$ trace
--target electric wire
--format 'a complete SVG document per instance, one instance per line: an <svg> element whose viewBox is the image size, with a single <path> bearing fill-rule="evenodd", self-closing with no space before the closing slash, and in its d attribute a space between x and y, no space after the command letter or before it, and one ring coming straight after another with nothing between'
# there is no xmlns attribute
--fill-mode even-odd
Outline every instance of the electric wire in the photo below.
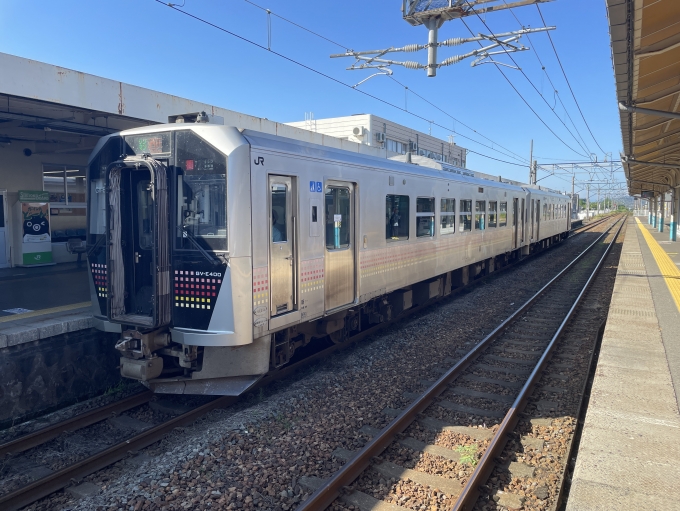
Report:
<svg viewBox="0 0 680 511"><path fill-rule="evenodd" d="M307 32L312 34L333 44L348 51L350 51L349 47L341 44L326 37L305 27L294 22L293 21L275 13L269 9L263 7L255 3L250 0L244 0L245 2L278 18Z"/></svg>
<svg viewBox="0 0 680 511"><path fill-rule="evenodd" d="M342 81L297 60L275 51L247 38L200 17L180 9L173 5L169 4L162 0L154 0L160 4L166 6L195 20L205 24L249 44L268 52L296 65L345 87L371 98L384 104L439 127L450 132L450 128L430 120L425 117L415 113L388 101L380 97L356 88ZM508 161L493 157L467 148L466 151L486 158L510 165L522 167L527 165Z"/></svg>
<svg viewBox="0 0 680 511"><path fill-rule="evenodd" d="M549 131L563 144L572 151L579 155L587 158L589 154L584 154L576 150L564 141L541 117L533 108L510 80L496 62L492 62L498 70L526 105ZM517 68L552 111L568 132L572 136L579 146L581 145L572 132L553 110L545 99L540 93L536 87L505 48L501 46L505 53L510 58ZM492 36L495 36L485 21L479 14L475 12L476 16L484 25ZM459 19L468 30L474 37L474 33L467 24L463 18ZM482 43L478 41L479 47L483 47ZM582 150L589 152L583 147L581 147ZM465 0L469 6L469 1Z"/></svg>
<svg viewBox="0 0 680 511"><path fill-rule="evenodd" d="M523 162L526 166L528 163L528 159L517 154L485 136L448 113L441 108L413 90L412 88L407 86L400 82L391 75L389 76L392 80L405 89L409 91L417 97L453 120L458 123L464 126L468 129L476 133L493 144L501 148L506 152L501 151L498 149L478 141L468 136L462 134L454 129L449 130L456 135L466 139L507 156Z"/></svg>
<svg viewBox="0 0 680 511"><path fill-rule="evenodd" d="M532 53L534 54L539 63L555 94L555 96L562 106L570 122L589 154L591 154L591 151L578 129L560 97L559 93L546 69L546 68L541 59L536 47L532 42L529 34L526 34L527 39L531 45L533 49ZM522 29L525 28L513 10L509 9L510 12ZM502 2L507 6L506 0Z"/></svg>
<svg viewBox="0 0 680 511"><path fill-rule="evenodd" d="M475 129L469 126L413 90L412 88L407 86L395 79L392 75L387 75L394 81L405 89L409 90L413 94L456 122L490 142L494 145L502 148L505 152L499 150L494 147L482 143L453 129L449 130L456 135L487 148L519 161L528 162L528 159L518 154L487 137ZM301 29L333 44L348 51L349 47L326 37L276 13L257 4L250 0L243 0L247 3L255 7L279 18Z"/></svg>
<svg viewBox="0 0 680 511"><path fill-rule="evenodd" d="M588 130L596 144L603 154L606 154L595 137L583 113L574 93L566 74L553 41L548 30L547 34L552 47L566 82L573 98L581 116ZM546 26L544 18L541 10L537 3L536 6L544 26Z"/></svg>

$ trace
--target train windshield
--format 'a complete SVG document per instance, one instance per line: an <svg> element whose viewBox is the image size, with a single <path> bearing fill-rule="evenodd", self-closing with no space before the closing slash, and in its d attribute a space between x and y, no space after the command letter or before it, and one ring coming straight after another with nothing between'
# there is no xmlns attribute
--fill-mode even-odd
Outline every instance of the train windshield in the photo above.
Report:
<svg viewBox="0 0 680 511"><path fill-rule="evenodd" d="M178 131L176 135L176 148L175 167L177 171L177 192L176 213L177 217L176 248L189 250L194 249L197 241L206 249L217 251L225 251L227 246L226 187L226 157L191 131Z"/></svg>

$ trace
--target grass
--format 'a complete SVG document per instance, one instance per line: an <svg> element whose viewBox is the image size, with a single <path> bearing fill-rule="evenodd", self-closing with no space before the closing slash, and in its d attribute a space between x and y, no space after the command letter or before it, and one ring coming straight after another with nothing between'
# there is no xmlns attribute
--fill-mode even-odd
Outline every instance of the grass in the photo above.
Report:
<svg viewBox="0 0 680 511"><path fill-rule="evenodd" d="M461 454L459 462L462 464L469 464L474 467L478 461L476 457L476 453L478 448L477 444L470 445L464 446L459 446L454 449Z"/></svg>

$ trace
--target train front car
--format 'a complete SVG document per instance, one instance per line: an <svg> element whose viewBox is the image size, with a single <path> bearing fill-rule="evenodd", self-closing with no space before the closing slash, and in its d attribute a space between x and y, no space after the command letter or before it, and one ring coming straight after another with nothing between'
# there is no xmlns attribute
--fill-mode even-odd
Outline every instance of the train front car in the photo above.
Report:
<svg viewBox="0 0 680 511"><path fill-rule="evenodd" d="M218 125L189 123L146 127L122 132L101 139L91 157L88 170L88 251L93 313L97 329L121 334L116 346L121 355L121 375L141 381L157 393L239 395L268 371L269 340L253 340L251 320L252 297L241 294L252 289L249 146L237 129Z"/></svg>

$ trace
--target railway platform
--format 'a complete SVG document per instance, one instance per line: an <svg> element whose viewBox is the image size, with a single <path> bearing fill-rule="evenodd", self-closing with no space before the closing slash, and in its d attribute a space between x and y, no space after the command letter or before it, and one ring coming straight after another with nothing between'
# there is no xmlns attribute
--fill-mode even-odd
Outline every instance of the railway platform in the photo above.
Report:
<svg viewBox="0 0 680 511"><path fill-rule="evenodd" d="M567 511L611 510L668 510L680 508L680 465L676 462L680 457L680 416L678 412L678 398L680 388L680 242L669 242L667 232L659 232L648 224L647 217L631 217L629 220L583 429L566 508Z"/></svg>

